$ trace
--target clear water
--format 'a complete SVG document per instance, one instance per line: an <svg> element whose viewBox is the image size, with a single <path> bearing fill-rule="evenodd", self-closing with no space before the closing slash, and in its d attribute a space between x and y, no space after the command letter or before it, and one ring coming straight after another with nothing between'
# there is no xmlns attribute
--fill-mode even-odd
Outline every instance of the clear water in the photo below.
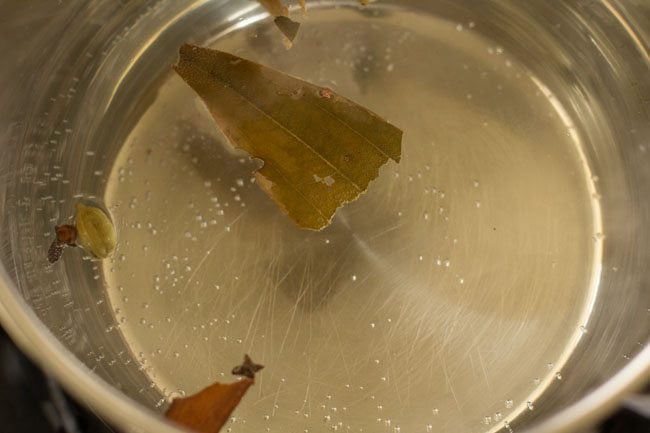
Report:
<svg viewBox="0 0 650 433"><path fill-rule="evenodd" d="M193 91L171 72L155 82L137 76L137 84L150 87L155 97L132 118L135 123L113 166L98 174L108 182L104 199L118 226L119 242L114 258L103 262L109 300L122 336L155 386L166 396L194 392L212 382L233 380L228 371L247 353L266 366L226 431L361 431L420 432L489 431L532 409L541 392L561 377L561 368L581 334L593 297L600 242L594 185L569 120L550 92L501 46L480 36L480 22L453 22L410 12L346 9L312 9L293 48L288 52L268 20L239 21L229 31L201 42L260 62L332 89L372 109L404 130L402 163L387 165L365 195L339 212L331 226L318 233L297 229L250 179L258 164L228 145Z"/></svg>

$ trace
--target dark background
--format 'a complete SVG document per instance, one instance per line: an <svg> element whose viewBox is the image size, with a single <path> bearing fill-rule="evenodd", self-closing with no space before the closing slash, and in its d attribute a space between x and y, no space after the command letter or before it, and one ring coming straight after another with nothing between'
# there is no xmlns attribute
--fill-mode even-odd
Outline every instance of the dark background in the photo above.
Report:
<svg viewBox="0 0 650 433"><path fill-rule="evenodd" d="M0 328L0 433L120 433L112 427L68 396L52 378L42 372L27 359ZM650 386L645 391L645 395L640 395L633 401L631 400L612 416L595 429L594 433L650 433Z"/></svg>

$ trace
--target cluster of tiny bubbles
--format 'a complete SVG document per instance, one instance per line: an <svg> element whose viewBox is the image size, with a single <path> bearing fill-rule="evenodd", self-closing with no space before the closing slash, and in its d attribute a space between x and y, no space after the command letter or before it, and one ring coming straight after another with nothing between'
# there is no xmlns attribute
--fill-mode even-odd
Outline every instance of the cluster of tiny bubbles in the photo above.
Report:
<svg viewBox="0 0 650 433"><path fill-rule="evenodd" d="M509 409L513 407L514 405L514 404L513 400L509 399L508 399L506 400L505 401L505 407Z"/></svg>
<svg viewBox="0 0 650 433"><path fill-rule="evenodd" d="M166 394L166 398L168 403L171 403L174 399L178 398L182 398L186 396L186 392L181 389L177 389L179 390L168 392Z"/></svg>

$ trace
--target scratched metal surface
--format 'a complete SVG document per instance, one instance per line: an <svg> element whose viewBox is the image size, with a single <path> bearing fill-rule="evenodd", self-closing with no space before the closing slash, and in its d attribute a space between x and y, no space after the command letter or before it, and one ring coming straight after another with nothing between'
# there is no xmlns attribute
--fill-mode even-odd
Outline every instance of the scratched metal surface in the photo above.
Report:
<svg viewBox="0 0 650 433"><path fill-rule="evenodd" d="M12 116L5 144L13 156L0 158L4 172L2 191L5 202L2 263L42 321L63 344L98 375L135 400L160 412L170 396L192 392L216 380L230 380L228 373L246 351L267 367L228 428L232 431L413 431L468 432L508 430L545 418L583 396L633 359L648 341L650 322L646 249L648 204L640 198L649 186L647 143L648 93L647 60L617 26L612 5L582 2L551 9L544 2L496 3L478 8L471 2L381 2L369 8L313 6L294 48L288 51L254 2L212 2L110 3L88 3L76 9L77 17L93 17L67 34L47 65L55 70L66 60L70 67L52 76L33 76L33 86L47 88ZM249 179L257 163L231 150L194 94L169 71L177 46L188 39L240 54L333 89L381 114L404 130L403 162L386 166L364 196L339 212L332 225L319 233L299 231ZM108 205L118 226L120 243L113 259L102 262L83 260L80 251L67 251L63 262L51 268L43 265L52 225L69 217L76 197L94 197ZM18 97L5 87L0 95L10 101ZM105 414L120 420L107 404ZM59 26L69 17L61 12Z"/></svg>

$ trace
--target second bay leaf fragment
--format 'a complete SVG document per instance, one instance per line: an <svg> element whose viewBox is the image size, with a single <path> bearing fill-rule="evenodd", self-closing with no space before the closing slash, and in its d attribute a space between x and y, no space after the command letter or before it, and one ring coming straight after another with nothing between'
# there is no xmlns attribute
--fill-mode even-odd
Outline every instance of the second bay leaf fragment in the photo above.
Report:
<svg viewBox="0 0 650 433"><path fill-rule="evenodd" d="M277 16L274 20L274 22L278 28L289 41L289 42L293 42L297 34L300 27L300 24L296 22L285 16Z"/></svg>
<svg viewBox="0 0 650 433"><path fill-rule="evenodd" d="M287 44L287 48L290 48L292 43L296 36L300 27L300 23L294 21L289 18L289 10L287 6L283 4L282 0L258 0L260 4L266 8L271 15L275 16L274 22L276 26L286 38ZM300 2L303 13L306 11L304 1Z"/></svg>
<svg viewBox="0 0 650 433"><path fill-rule="evenodd" d="M275 16L288 16L288 8L283 4L282 0L258 0L261 5L269 11L269 13Z"/></svg>
<svg viewBox="0 0 650 433"><path fill-rule="evenodd" d="M255 382L255 373L264 367L252 361L249 356L245 355L243 364L233 368L233 374L244 376L244 378L236 382L225 384L217 382L188 397L175 398L165 413L166 418L173 421L198 433L218 433L237 407L248 390Z"/></svg>
<svg viewBox="0 0 650 433"><path fill-rule="evenodd" d="M231 54L216 50L185 44L180 48L179 61L173 68L198 94L207 106L215 121L234 146L244 150L265 163L256 174L257 182L298 226L318 231L328 225L337 209L344 204L358 198L378 175L380 167L391 159L396 162L400 161L402 131L369 110L327 89Z"/></svg>
<svg viewBox="0 0 650 433"><path fill-rule="evenodd" d="M227 384L215 383L195 394L189 397L174 399L165 416L169 419L198 433L218 433L239 404L249 387L254 384L254 379L246 377L239 381Z"/></svg>

